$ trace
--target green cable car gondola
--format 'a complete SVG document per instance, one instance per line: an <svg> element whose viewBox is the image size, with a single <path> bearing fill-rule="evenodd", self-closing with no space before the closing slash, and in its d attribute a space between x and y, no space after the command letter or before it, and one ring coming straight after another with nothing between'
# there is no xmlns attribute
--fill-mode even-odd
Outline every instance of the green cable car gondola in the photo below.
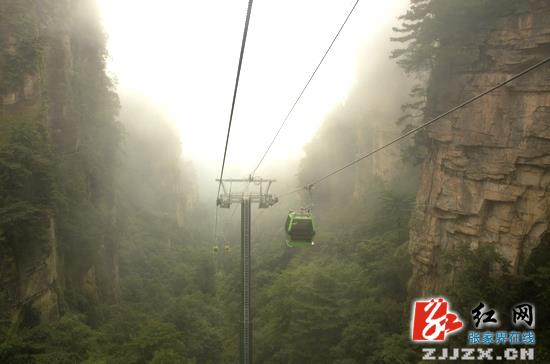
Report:
<svg viewBox="0 0 550 364"><path fill-rule="evenodd" d="M294 211L290 211L287 217L285 225L285 232L287 236L287 245L292 248L297 247L305 247L314 245L313 239L315 235L315 227L312 213L309 211L302 211L298 212Z"/></svg>

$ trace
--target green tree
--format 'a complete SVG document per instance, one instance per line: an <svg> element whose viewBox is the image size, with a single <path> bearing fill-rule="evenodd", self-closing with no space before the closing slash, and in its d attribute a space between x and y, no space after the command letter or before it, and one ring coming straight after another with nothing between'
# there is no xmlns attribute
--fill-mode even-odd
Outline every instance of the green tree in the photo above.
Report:
<svg viewBox="0 0 550 364"><path fill-rule="evenodd" d="M154 358L156 352L162 350L169 350L184 357L185 355L185 349L182 338L182 334L178 332L174 325L156 320L149 320L141 324L136 335L130 339L127 345L128 354L128 358L133 358L132 363L146 363L150 361Z"/></svg>

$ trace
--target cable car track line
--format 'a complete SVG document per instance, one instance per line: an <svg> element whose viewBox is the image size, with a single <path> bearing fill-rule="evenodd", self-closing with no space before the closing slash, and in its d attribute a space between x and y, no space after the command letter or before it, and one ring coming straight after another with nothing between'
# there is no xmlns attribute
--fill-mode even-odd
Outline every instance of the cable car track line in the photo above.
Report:
<svg viewBox="0 0 550 364"><path fill-rule="evenodd" d="M333 38L330 44L320 61L317 65L310 77L290 109L284 119L263 155L251 174L252 177L254 177L256 172L257 171L267 155L281 131L287 121L301 98L317 72L343 29L356 7L360 0L356 0L356 1L351 9L348 13L344 21L336 34Z"/></svg>
<svg viewBox="0 0 550 364"><path fill-rule="evenodd" d="M230 134L236 99L240 77L242 65L243 61L246 42L250 20L252 8L253 0L249 0L248 5L247 12L243 34L236 77L235 82L233 95L231 109L229 119L227 132L223 157L219 180L220 180L218 187L217 194L217 200L219 196L221 188L227 153ZM214 239L216 238L216 234L218 222L218 205L216 205L214 235Z"/></svg>
<svg viewBox="0 0 550 364"><path fill-rule="evenodd" d="M506 85L515 80L540 67L549 62L550 62L550 57L547 57L504 81L477 95L469 99L445 112L430 120L414 128L400 136L358 158L335 170L324 176L304 186L278 196L279 198L310 188L317 184L369 157L411 135L429 126L456 111L470 104L488 94Z"/></svg>

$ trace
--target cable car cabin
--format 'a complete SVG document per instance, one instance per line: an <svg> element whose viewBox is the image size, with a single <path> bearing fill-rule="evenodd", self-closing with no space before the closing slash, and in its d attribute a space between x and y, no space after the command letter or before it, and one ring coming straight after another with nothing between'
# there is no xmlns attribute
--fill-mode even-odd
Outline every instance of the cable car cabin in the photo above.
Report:
<svg viewBox="0 0 550 364"><path fill-rule="evenodd" d="M315 235L315 229L313 219L313 215L309 212L301 212L289 211L285 225L285 232L287 236L287 245L290 247L305 247L314 245L313 239Z"/></svg>

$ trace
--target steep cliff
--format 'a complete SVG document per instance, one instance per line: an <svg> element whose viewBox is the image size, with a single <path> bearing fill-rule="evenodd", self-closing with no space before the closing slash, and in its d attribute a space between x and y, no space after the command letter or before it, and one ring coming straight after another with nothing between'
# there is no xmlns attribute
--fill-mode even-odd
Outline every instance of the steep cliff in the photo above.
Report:
<svg viewBox="0 0 550 364"><path fill-rule="evenodd" d="M441 261L444 254L461 244L471 247L491 245L510 262L514 272L520 272L533 249L538 246L550 227L550 66L546 65L454 114L438 124L431 127L427 134L428 154L423 165L416 207L410 223L410 250L413 266L413 275L410 287L412 295L438 294L446 287L452 286L452 275L443 274ZM518 1L514 3L493 1L493 5L500 7L498 11L484 13L476 25L464 30L470 37L462 36L459 43L452 43L460 50L449 57L431 58L433 66L427 90L426 119L436 115L508 78L521 70L550 55L550 4L546 1ZM441 49L454 41L450 37L435 44Z"/></svg>
<svg viewBox="0 0 550 364"><path fill-rule="evenodd" d="M16 323L30 325L54 319L68 306L86 310L97 300L110 301L117 299L117 252L114 212L113 172L120 130L115 118L119 102L105 71L105 41L92 0L37 1L25 0L1 0L0 5L0 174L0 310L4 324Z"/></svg>
<svg viewBox="0 0 550 364"><path fill-rule="evenodd" d="M359 53L356 69L356 81L343 104L338 105L328 114L319 130L312 140L304 147L305 157L301 162L300 183L306 184L346 164L364 154L400 136L401 128L396 122L401 112L395 106L407 101L411 82L395 63L388 59L387 55L392 45L388 42L389 32L386 30L372 36ZM324 214L327 209L331 215L340 210L349 210L352 205L359 208L365 207L365 199L377 181L387 185L401 177L404 167L401 157L401 146L393 145L352 168L348 169L315 187L314 195L319 214ZM358 220L356 224L365 224L364 220ZM379 93L382 84L384 91Z"/></svg>

